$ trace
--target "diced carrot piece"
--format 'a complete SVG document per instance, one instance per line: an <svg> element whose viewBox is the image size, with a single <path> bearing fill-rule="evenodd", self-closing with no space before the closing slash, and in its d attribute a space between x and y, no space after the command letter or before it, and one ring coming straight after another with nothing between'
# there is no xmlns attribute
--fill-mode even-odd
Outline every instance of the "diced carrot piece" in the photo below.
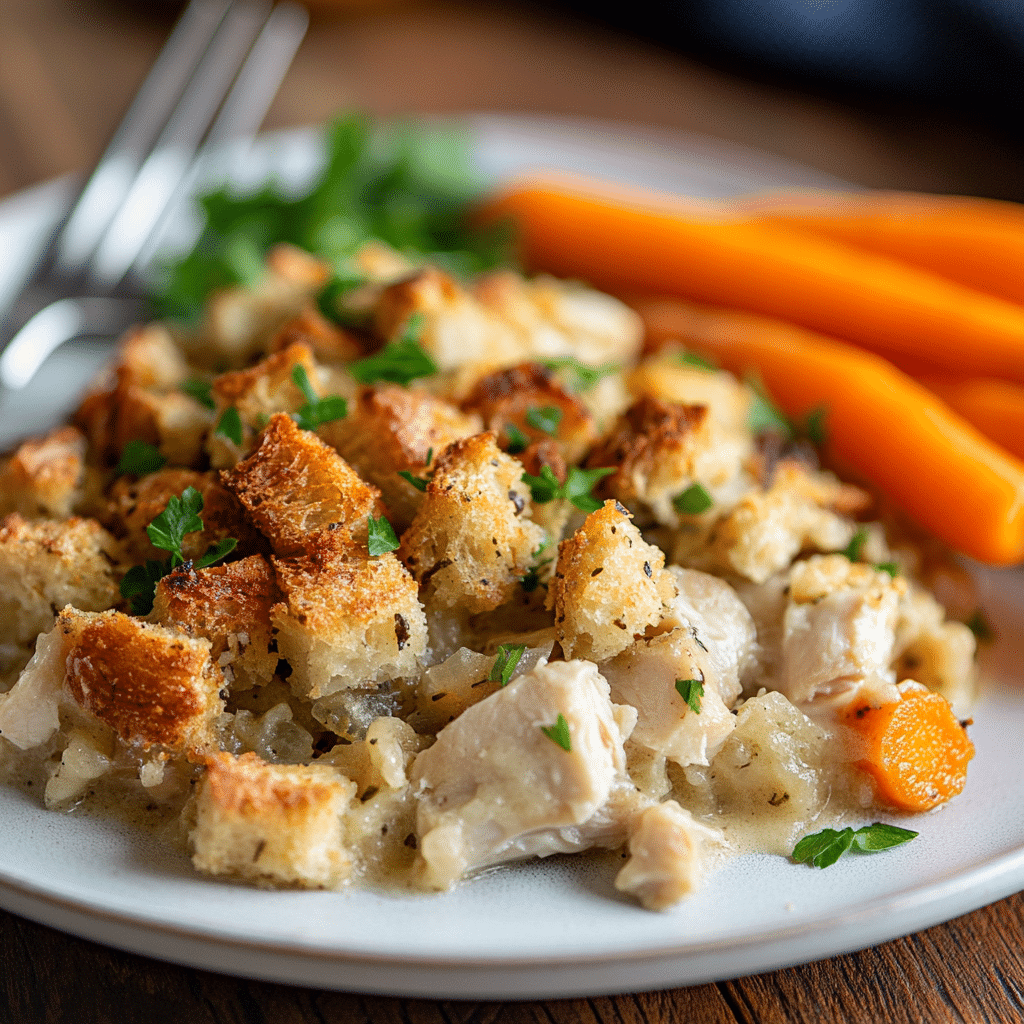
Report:
<svg viewBox="0 0 1024 1024"><path fill-rule="evenodd" d="M847 712L844 721L867 741L867 754L857 765L874 778L881 801L903 810L918 812L930 809L960 793L965 786L967 765L974 755L974 747L948 702L939 694L916 691L905 695L899 702L878 707L858 706Z"/></svg>

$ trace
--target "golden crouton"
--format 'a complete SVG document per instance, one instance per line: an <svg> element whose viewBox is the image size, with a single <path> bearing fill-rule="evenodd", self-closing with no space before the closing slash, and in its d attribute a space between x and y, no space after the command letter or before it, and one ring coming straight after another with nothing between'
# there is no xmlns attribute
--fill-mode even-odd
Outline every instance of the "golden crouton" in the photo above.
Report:
<svg viewBox="0 0 1024 1024"><path fill-rule="evenodd" d="M418 657L425 652L427 639L426 618L418 599L418 585L392 553L368 558L364 544L356 543L339 530L316 535L301 555L272 559L285 600L271 609L271 619L277 634L278 652L292 667L291 683L295 693L315 699L341 689L358 687L416 673Z"/></svg>
<svg viewBox="0 0 1024 1024"><path fill-rule="evenodd" d="M206 637L212 644L211 657L223 670L227 681L233 689L246 689L256 684L269 682L276 670L278 655L271 648L270 608L281 599L271 567L261 555L254 555L233 563L196 570L188 566L180 567L157 583L152 616L155 621L193 635Z"/></svg>
<svg viewBox="0 0 1024 1024"><path fill-rule="evenodd" d="M147 526L163 512L171 496L180 496L187 487L192 486L202 494L204 503L200 516L204 525L204 530L185 535L182 546L185 559L197 559L219 540L229 537L238 540L237 551L243 555L267 549L265 540L246 520L243 510L234 495L220 484L215 473L202 473L190 470L165 468L136 480L124 476L115 482L104 507L98 513L99 520L121 540L127 561L140 563L148 559L164 560L169 554L152 546L146 531Z"/></svg>
<svg viewBox="0 0 1024 1024"><path fill-rule="evenodd" d="M68 642L65 689L81 708L113 728L123 742L148 749L152 744L188 754L215 745L214 724L224 705L219 693L226 682L221 671L210 659L211 644L205 637L190 637L174 629L150 624L115 611L85 614L69 606L61 612L57 622Z"/></svg>
<svg viewBox="0 0 1024 1024"><path fill-rule="evenodd" d="M44 437L25 441L0 468L0 516L15 511L28 518L46 517L56 519L66 519L81 499L85 472L86 438L77 428L69 426L56 429Z"/></svg>
<svg viewBox="0 0 1024 1024"><path fill-rule="evenodd" d="M556 569L549 591L549 605L554 608L556 632L566 658L579 658L600 662L613 657L627 648L650 627L659 623L677 591L672 575L664 569L664 553L644 541L626 509L613 501L606 501L602 508L590 514L576 533L560 544Z"/></svg>
<svg viewBox="0 0 1024 1024"><path fill-rule="evenodd" d="M834 551L843 549L853 536L854 524L832 511L834 503L845 504L852 489L824 473L811 472L793 460L779 463L768 489L752 489L711 530L709 535L679 531L672 561L707 571L735 574L761 584L775 573L785 569L802 550Z"/></svg>
<svg viewBox="0 0 1024 1024"><path fill-rule="evenodd" d="M182 351L166 327L157 322L143 327L137 327L127 332L120 342L115 365L116 378L119 384L163 392L171 390L193 375Z"/></svg>
<svg viewBox="0 0 1024 1024"><path fill-rule="evenodd" d="M116 568L118 547L115 539L94 520L74 518L61 522L42 520L28 522L16 513L7 517L0 528L0 642L21 646L31 644L39 633L49 630L59 609L70 602L85 610L97 611L109 608L119 600L118 584L120 575Z"/></svg>
<svg viewBox="0 0 1024 1024"><path fill-rule="evenodd" d="M462 403L463 410L480 413L487 428L500 436L508 424L514 425L529 441L542 442L555 438L567 462L576 463L596 437L593 420L586 406L556 383L554 372L539 363L532 362L493 372L481 377ZM538 425L538 415L547 414L554 429L546 429Z"/></svg>
<svg viewBox="0 0 1024 1024"><path fill-rule="evenodd" d="M522 465L498 449L493 433L483 433L453 443L437 460L435 473L427 486L425 498L410 527L403 536L399 555L425 590L427 603L442 608L460 608L472 613L492 610L511 598L532 563L532 555L544 542L544 530L531 520L530 494L522 480Z"/></svg>
<svg viewBox="0 0 1024 1024"><path fill-rule="evenodd" d="M252 288L234 287L214 293L207 302L198 335L189 345L189 355L197 364L218 369L243 367L264 350L268 342L284 323L296 316L328 280L331 271L326 263L290 245L279 245L268 254L266 272Z"/></svg>
<svg viewBox="0 0 1024 1024"><path fill-rule="evenodd" d="M274 354L285 351L293 344L300 343L307 347L317 361L332 364L346 363L361 356L363 350L356 337L328 320L314 306L307 306L297 316L286 322L272 338L268 347L268 354Z"/></svg>
<svg viewBox="0 0 1024 1024"><path fill-rule="evenodd" d="M715 491L727 486L740 476L748 446L745 441L736 443L714 422L706 405L683 405L643 396L622 414L609 433L588 455L586 465L590 467L617 467L617 471L600 482L599 493L613 497L636 511L640 505L664 525L674 525L679 519L672 501L697 483L713 496Z"/></svg>
<svg viewBox="0 0 1024 1024"><path fill-rule="evenodd" d="M423 499L423 492L398 474L406 470L419 479L425 479L433 470L433 461L450 443L478 432L481 426L478 416L462 414L457 408L425 391L390 384L362 389L345 418L325 424L318 432L363 478L380 489L393 526L399 534L409 525Z"/></svg>
<svg viewBox="0 0 1024 1024"><path fill-rule="evenodd" d="M347 534L365 542L368 516L372 513L382 514L378 490L363 481L337 453L314 434L299 429L289 415L277 414L272 417L249 457L221 475L223 482L237 497L261 532L268 538L276 554L300 552L313 535L324 530L341 528Z"/></svg>
<svg viewBox="0 0 1024 1024"><path fill-rule="evenodd" d="M265 425L270 414L281 412L295 412L308 401L291 377L295 368L301 365L314 392L320 393L319 374L308 345L295 343L265 359L251 368L230 372L217 377L213 384L217 421L230 406L238 412L242 428L242 441L237 445L220 431L211 433L207 445L213 468L228 468L236 464L251 447L253 439Z"/></svg>
<svg viewBox="0 0 1024 1024"><path fill-rule="evenodd" d="M207 759L207 770L196 797L196 825L190 836L194 867L209 874L236 876L271 885L291 885L304 888L337 888L351 873L352 859L343 842L342 816L355 792L356 785L335 769L316 765L269 765L250 752L237 757L223 751Z"/></svg>

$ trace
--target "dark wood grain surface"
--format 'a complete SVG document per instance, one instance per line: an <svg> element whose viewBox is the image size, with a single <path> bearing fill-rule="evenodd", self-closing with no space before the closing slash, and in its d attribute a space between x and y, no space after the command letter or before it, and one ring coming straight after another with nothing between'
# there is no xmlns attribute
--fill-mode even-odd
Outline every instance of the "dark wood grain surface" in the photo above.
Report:
<svg viewBox="0 0 1024 1024"><path fill-rule="evenodd" d="M539 7L430 3L394 4L316 20L268 120L270 126L316 122L347 106L383 113L488 110L583 114L693 130L774 151L864 184L1024 198L1024 156L1017 147L965 124L906 110L854 109L717 73L656 48L560 20ZM939 927L862 952L777 972L681 990L606 998L517 1003L418 1001L326 992L234 979L120 953L0 912L0 1024L171 1022L198 1024L325 1024L358 1020L380 1024L571 1024L618 1024L800 1022L1007 1022L1024 1020L1024 896L1018 895ZM94 160L168 31L173 5L86 0L3 0L0 4L0 196L54 175L85 168Z"/></svg>

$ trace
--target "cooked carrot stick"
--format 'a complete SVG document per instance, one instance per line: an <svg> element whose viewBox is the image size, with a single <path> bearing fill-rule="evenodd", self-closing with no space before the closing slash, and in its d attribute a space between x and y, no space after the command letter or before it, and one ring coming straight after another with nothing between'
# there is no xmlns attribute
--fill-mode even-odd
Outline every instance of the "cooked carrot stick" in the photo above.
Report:
<svg viewBox="0 0 1024 1024"><path fill-rule="evenodd" d="M864 758L856 763L875 779L880 799L899 809L918 812L932 808L961 792L966 781L967 764L974 756L974 747L945 698L935 693L914 691L905 695L899 702L878 707L862 706L851 708L844 721L867 741L867 750Z"/></svg>
<svg viewBox="0 0 1024 1024"><path fill-rule="evenodd" d="M883 354L901 354L947 370L979 376L996 376L1024 383L1024 308L962 286L926 271L793 229L723 219L706 209L671 198L553 178L525 182L489 202L482 211L483 220L511 219L518 227L526 261L535 268L584 279L608 290L666 294L768 314L860 344Z"/></svg>
<svg viewBox="0 0 1024 1024"><path fill-rule="evenodd" d="M921 376L921 382L985 435L1020 459L1024 461L1024 387L993 379L981 378L959 380L943 377Z"/></svg>
<svg viewBox="0 0 1024 1024"><path fill-rule="evenodd" d="M823 405L826 409L826 453L836 463L855 472L887 494L915 520L957 550L993 565L1010 565L1024 560L1024 464L990 441L923 386L877 355L778 321L746 313L700 308L670 300L652 300L650 304L634 303L651 331L663 337L671 333L739 375L756 373L786 414L798 421Z"/></svg>
<svg viewBox="0 0 1024 1024"><path fill-rule="evenodd" d="M1024 206L995 200L890 192L841 193L794 192L744 198L731 206L739 212L749 214L754 222L805 230L836 241L895 258L987 293L1024 305Z"/></svg>

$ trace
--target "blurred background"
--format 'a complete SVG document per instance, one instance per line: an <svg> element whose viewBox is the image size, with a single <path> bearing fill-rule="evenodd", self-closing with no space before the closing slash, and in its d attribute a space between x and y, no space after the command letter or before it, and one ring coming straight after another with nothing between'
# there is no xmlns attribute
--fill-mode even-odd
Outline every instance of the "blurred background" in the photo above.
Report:
<svg viewBox="0 0 1024 1024"><path fill-rule="evenodd" d="M381 114L489 110L577 114L688 130L769 150L862 184L1024 199L1024 144L1021 107L1024 2L1005 0L635 0L598 15L593 4L567 0L559 4L452 0L314 0L312 27L266 123L270 127L317 122L344 108L357 107ZM150 0L4 0L0 6L0 196L51 176L86 167L96 158L165 37L181 5Z"/></svg>

